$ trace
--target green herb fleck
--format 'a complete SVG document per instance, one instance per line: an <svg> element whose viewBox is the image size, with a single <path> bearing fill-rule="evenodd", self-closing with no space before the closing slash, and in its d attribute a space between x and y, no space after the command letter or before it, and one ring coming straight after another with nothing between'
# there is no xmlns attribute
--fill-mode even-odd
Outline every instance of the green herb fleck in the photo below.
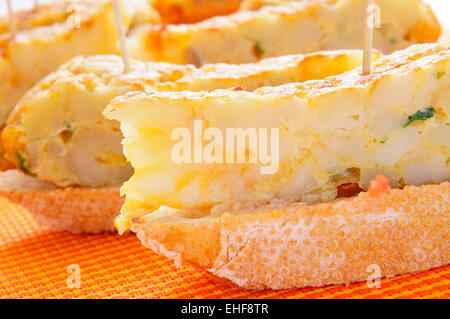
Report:
<svg viewBox="0 0 450 319"><path fill-rule="evenodd" d="M390 44L394 44L397 43L397 40L393 38L389 40Z"/></svg>
<svg viewBox="0 0 450 319"><path fill-rule="evenodd" d="M426 120L432 117L436 114L436 110L432 107L428 107L424 109L416 112L416 113L410 116L409 116L407 121L403 126L404 128L408 126L415 121L422 120Z"/></svg>
<svg viewBox="0 0 450 319"><path fill-rule="evenodd" d="M450 126L450 123L448 122L445 123L446 126Z"/></svg>
<svg viewBox="0 0 450 319"><path fill-rule="evenodd" d="M445 71L441 71L436 73L438 74L436 76L438 80L442 78L446 73Z"/></svg>
<svg viewBox="0 0 450 319"><path fill-rule="evenodd" d="M72 126L70 122L66 120L65 120L63 124L65 129L70 130L72 130Z"/></svg>
<svg viewBox="0 0 450 319"><path fill-rule="evenodd" d="M387 142L388 138L386 137L381 140L380 141L381 144L385 144Z"/></svg>
<svg viewBox="0 0 450 319"><path fill-rule="evenodd" d="M19 153L17 153L17 160L20 167L22 171L28 174L31 174L31 171L27 168L25 163L26 161L24 157Z"/></svg>
<svg viewBox="0 0 450 319"><path fill-rule="evenodd" d="M258 41L255 41L254 48L254 53L256 57L260 58L264 53L265 52L261 45L262 44Z"/></svg>

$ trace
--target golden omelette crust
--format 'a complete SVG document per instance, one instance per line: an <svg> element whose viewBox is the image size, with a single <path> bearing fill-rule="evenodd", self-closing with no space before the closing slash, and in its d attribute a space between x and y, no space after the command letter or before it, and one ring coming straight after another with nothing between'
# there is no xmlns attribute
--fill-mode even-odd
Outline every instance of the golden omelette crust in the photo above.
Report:
<svg viewBox="0 0 450 319"><path fill-rule="evenodd" d="M288 96L298 96L304 98L320 95L325 95L331 92L346 89L351 90L360 87L372 85L375 87L380 80L389 77L395 70L398 75L403 74L431 63L436 63L447 58L450 54L450 40L443 43L437 43L413 45L404 50L400 50L373 62L372 63L372 74L365 76L361 75L362 68L357 68L353 70L323 79L297 83L290 83L278 86L270 87L270 86L258 88L250 93L261 96L267 95ZM131 101L148 101L168 99L173 100L207 99L213 97L233 97L242 94L247 94L240 91L226 90L217 90L210 92L169 91L157 92L150 94L143 92L130 92L115 98L103 112L109 118L113 118L114 113L122 109Z"/></svg>
<svg viewBox="0 0 450 319"><path fill-rule="evenodd" d="M13 203L19 204L28 209L37 222L55 231L68 231L75 234L88 233L94 234L98 233L114 231L114 218L118 215L124 199L120 197L119 187L103 188L70 188L47 190L37 190L29 192L10 192L0 191L0 195L6 198Z"/></svg>
<svg viewBox="0 0 450 319"><path fill-rule="evenodd" d="M175 24L184 23L195 23L214 16L230 14L238 10L242 0L176 0L155 0L153 4L156 10L159 12L164 23L171 23Z"/></svg>
<svg viewBox="0 0 450 319"><path fill-rule="evenodd" d="M413 186L401 190L395 189L379 194L366 192L347 199L307 206L295 204L279 209L260 210L256 212L225 213L219 217L206 217L197 219L175 218L148 223L136 219L132 228L145 246L176 261L179 267L184 261L204 268L219 277L227 279L242 287L250 289L278 289L346 283L367 280L373 271L368 266L376 263L381 269L381 276L389 277L394 275L425 270L450 263L450 183L446 182L439 185Z"/></svg>

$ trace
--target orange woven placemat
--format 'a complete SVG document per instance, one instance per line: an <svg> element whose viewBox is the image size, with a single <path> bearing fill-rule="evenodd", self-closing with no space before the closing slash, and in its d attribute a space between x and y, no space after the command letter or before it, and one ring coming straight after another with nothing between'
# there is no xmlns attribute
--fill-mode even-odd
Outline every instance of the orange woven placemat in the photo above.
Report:
<svg viewBox="0 0 450 319"><path fill-rule="evenodd" d="M49 231L36 224L26 210L10 203L5 198L0 198L0 298L185 298L367 298L450 298L450 266L416 274L400 276L381 280L381 288L369 289L365 283L358 283L347 286L329 286L322 288L310 288L286 291L247 291L220 281L203 271L190 268L177 270L170 260L142 247L135 236L103 235L80 236ZM67 284L68 277L72 274L66 269L70 264L79 266L81 282L79 288L69 288Z"/></svg>

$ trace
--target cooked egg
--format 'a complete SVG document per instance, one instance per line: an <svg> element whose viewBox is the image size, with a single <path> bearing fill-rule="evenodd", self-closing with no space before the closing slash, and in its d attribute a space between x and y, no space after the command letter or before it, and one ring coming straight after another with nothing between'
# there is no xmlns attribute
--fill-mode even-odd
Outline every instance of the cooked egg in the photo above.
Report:
<svg viewBox="0 0 450 319"><path fill-rule="evenodd" d="M123 155L121 143L122 137L118 122L106 120L101 113L112 98L133 90L148 91L162 90L179 91L189 89L193 91L210 90L233 87L239 85L241 89L250 90L266 85L273 85L319 78L340 73L352 69L361 64L361 51L349 51L322 52L306 55L297 55L268 59L255 64L241 65L212 64L196 70L193 66L174 65L163 63L145 63L134 61L132 65L132 72L124 75L121 58L114 56L96 56L85 58L77 57L43 80L20 101L10 118L3 134L3 139L7 157L24 171L60 186L76 185L92 187L111 186L119 185L130 177L133 170ZM151 115L152 119L168 125L167 108ZM160 154L147 152L145 148L136 150L141 153L144 160L156 160ZM164 146L160 141L153 139L148 141L151 147ZM380 57L380 53L373 53L374 61Z"/></svg>
<svg viewBox="0 0 450 319"><path fill-rule="evenodd" d="M232 63L245 63L254 62L268 57L337 49L360 49L364 27L364 2L357 0L318 0L316 1L283 1L275 6L266 6L254 11L242 11L226 16L219 16L194 24L168 25L149 25L136 28L128 37L128 46L132 57L144 61L160 61L184 64L189 63L199 66L204 64L221 62ZM435 42L439 38L441 27L430 7L421 0L376 0L380 15L380 27L374 29L374 47L384 53L389 53L409 46L416 43Z"/></svg>
<svg viewBox="0 0 450 319"><path fill-rule="evenodd" d="M378 174L386 175L394 187L412 184L437 183L450 179L450 149L447 142L450 138L448 127L450 107L448 92L450 88L450 43L413 46L403 51L398 51L373 63L373 73L369 76L361 76L361 68L328 78L273 87L260 88L252 92L227 90L217 90L213 92L157 92L153 94L136 92L114 99L104 113L108 118L121 121L124 137L124 151L134 170L134 176L121 188L126 197L126 202L117 221L120 232L128 228L130 219L165 206L176 208L208 208L226 201L269 202L273 200L302 201L330 200L330 194L336 195L339 183L358 183L363 189L367 189L369 180ZM195 121L201 121L209 128L216 128L224 132L229 128L279 129L279 164L275 174L262 174L260 170L264 163L211 163L190 161L179 163L174 160L173 149L179 140L170 139L173 131L182 128L195 137ZM381 114L402 114L380 129L374 121L383 121ZM200 135L188 145L189 154L194 154L198 140L205 146L209 143ZM246 143L245 153L251 153L250 146ZM312 196L326 192L327 196ZM436 138L436 131L443 135Z"/></svg>

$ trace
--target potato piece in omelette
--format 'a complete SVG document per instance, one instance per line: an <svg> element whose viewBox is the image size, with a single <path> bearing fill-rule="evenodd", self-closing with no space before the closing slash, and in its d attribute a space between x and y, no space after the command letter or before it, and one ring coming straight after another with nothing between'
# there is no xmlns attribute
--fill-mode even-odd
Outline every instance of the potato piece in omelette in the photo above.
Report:
<svg viewBox="0 0 450 319"><path fill-rule="evenodd" d="M213 92L158 92L151 94L136 92L114 99L104 112L106 118L120 120L124 136L124 152L134 169L134 176L121 188L127 199L118 220L119 232L129 228L131 219L157 210L162 206L207 211L217 205L228 201L235 202L266 203L274 200L311 202L335 200L339 185L357 182L362 189L367 189L370 180L380 173L387 176L392 187L438 183L450 180L450 42L441 44L417 45L374 61L372 75L361 77L361 68L323 79L272 87L263 87L251 92L227 90L217 90ZM240 136L235 132L228 136L228 129L242 129ZM238 153L239 139L244 148ZM249 158L256 154L256 162L252 163ZM244 155L244 161L239 161L239 154ZM207 127L215 130L210 132L206 136ZM259 136L251 133L258 129Z"/></svg>
<svg viewBox="0 0 450 319"><path fill-rule="evenodd" d="M207 65L199 69L189 65L179 65L163 63L145 63L133 60L131 73L123 74L122 60L118 57L102 55L85 58L77 57L47 77L36 86L20 101L12 114L4 131L3 137L7 158L23 171L63 187L73 185L91 187L118 186L132 175L132 168L123 155L121 143L122 137L118 122L105 119L102 113L111 99L130 91L178 91L187 90L198 91L239 86L239 89L252 90L261 86L268 86L317 79L347 71L361 65L362 57L360 50L322 52L305 55L296 55L267 59L254 64L240 65ZM373 53L373 60L380 58L380 53Z"/></svg>

